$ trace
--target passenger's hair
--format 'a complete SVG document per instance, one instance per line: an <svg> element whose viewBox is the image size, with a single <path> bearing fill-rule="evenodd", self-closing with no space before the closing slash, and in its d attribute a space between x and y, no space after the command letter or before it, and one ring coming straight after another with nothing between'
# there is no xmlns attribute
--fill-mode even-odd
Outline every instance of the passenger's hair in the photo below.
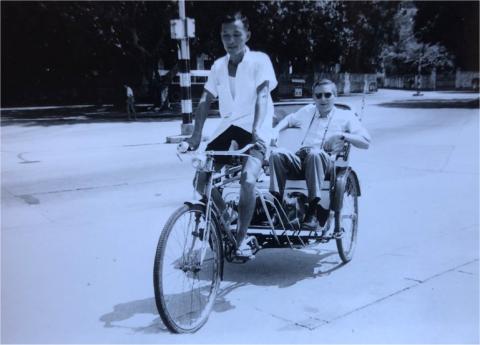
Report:
<svg viewBox="0 0 480 345"><path fill-rule="evenodd" d="M243 24L246 30L249 31L249 29L250 31L248 18L241 13L241 11L235 11L224 15L221 19L220 24L226 24L235 22L236 20L240 20Z"/></svg>
<svg viewBox="0 0 480 345"><path fill-rule="evenodd" d="M315 82L312 87L312 92L317 86L328 85L332 85L332 90L334 95L337 96L337 89L336 84L332 81L328 79L322 79L320 80Z"/></svg>

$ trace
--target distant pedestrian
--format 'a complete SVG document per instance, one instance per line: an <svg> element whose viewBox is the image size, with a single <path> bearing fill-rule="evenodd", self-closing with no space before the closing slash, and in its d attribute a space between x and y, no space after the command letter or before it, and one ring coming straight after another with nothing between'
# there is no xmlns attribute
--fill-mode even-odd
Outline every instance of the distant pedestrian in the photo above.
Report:
<svg viewBox="0 0 480 345"><path fill-rule="evenodd" d="M178 64L175 64L172 68L162 79L161 90L160 94L161 102L161 109L159 110L171 110L171 106L169 98L169 89L173 81L177 74L178 70Z"/></svg>
<svg viewBox="0 0 480 345"><path fill-rule="evenodd" d="M137 120L137 119L135 107L135 101L133 91L128 85L124 85L124 86L126 89L126 93L127 99L126 98L127 109L128 119L130 122L131 118L132 113L135 121Z"/></svg>

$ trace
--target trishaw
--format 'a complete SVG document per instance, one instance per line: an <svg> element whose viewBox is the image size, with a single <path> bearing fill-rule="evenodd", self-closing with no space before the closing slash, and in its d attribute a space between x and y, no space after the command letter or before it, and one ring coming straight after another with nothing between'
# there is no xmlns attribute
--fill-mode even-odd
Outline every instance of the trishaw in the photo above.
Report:
<svg viewBox="0 0 480 345"><path fill-rule="evenodd" d="M241 150L225 151L190 152L193 167L198 170L208 172L209 179L205 194L197 200L187 201L170 216L161 233L155 256L153 278L156 304L162 320L169 330L175 333L183 333L194 332L205 324L212 309L223 276L224 260L231 262L244 262L235 259L235 236L236 224L234 215L237 211L241 165L226 166L219 173L213 170L215 157L222 156L242 158L251 146L247 146ZM324 243L334 240L341 260L346 263L352 259L356 242L358 222L358 198L360 194L359 181L355 172L348 164L350 146L346 144L343 152L334 157L335 165L327 175L322 190L321 205L330 211L322 221L324 225L315 230L304 230L301 226L306 206L307 192L305 181L287 181L284 200L277 200L268 190L269 183L268 176L264 176L256 185L256 209L247 234L255 253L264 248L297 248ZM222 222L219 216L219 208L211 197L214 188L220 193L232 217L230 225ZM279 145L289 146L298 141L298 129L287 129L280 134Z"/></svg>

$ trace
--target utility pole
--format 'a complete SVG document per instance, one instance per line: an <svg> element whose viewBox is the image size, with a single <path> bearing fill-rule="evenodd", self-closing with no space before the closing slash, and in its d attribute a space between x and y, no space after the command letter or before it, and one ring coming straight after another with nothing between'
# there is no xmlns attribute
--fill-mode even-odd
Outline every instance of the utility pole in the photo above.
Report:
<svg viewBox="0 0 480 345"><path fill-rule="evenodd" d="M178 51L179 71L181 95L181 107L182 115L181 134L167 137L167 143L178 143L189 137L193 133L192 114L191 84L190 63L190 58L189 39L195 37L195 24L194 19L186 17L185 4L185 0L178 0L179 10L179 19L174 19L170 21L171 27L171 38L178 41Z"/></svg>

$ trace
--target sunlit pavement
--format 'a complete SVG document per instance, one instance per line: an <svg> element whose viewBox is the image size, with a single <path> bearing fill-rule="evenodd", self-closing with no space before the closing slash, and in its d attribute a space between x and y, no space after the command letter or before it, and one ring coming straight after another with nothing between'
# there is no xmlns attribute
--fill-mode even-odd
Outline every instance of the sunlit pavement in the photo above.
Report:
<svg viewBox="0 0 480 345"><path fill-rule="evenodd" d="M470 93L425 93L421 102L411 92L385 90L366 96L363 120L374 140L369 151L351 150L352 165L361 179L359 243L352 263L340 267L340 260L332 243L302 250L266 250L258 253L257 259L244 265L226 265L225 280L208 323L194 335L170 335L160 321L154 304L152 277L153 259L159 234L170 213L190 197L193 170L185 159L182 163L175 155L175 145L164 144L166 136L180 132L180 122L116 122L38 125L37 123L2 125L2 343L479 343L479 280L478 279L479 223L479 109L460 108L431 108L431 105L404 106L411 101L421 103L423 100L474 100L479 95ZM362 95L338 98L361 110ZM207 119L206 132L213 130L219 119ZM299 106L277 107L277 111L288 113Z"/></svg>

